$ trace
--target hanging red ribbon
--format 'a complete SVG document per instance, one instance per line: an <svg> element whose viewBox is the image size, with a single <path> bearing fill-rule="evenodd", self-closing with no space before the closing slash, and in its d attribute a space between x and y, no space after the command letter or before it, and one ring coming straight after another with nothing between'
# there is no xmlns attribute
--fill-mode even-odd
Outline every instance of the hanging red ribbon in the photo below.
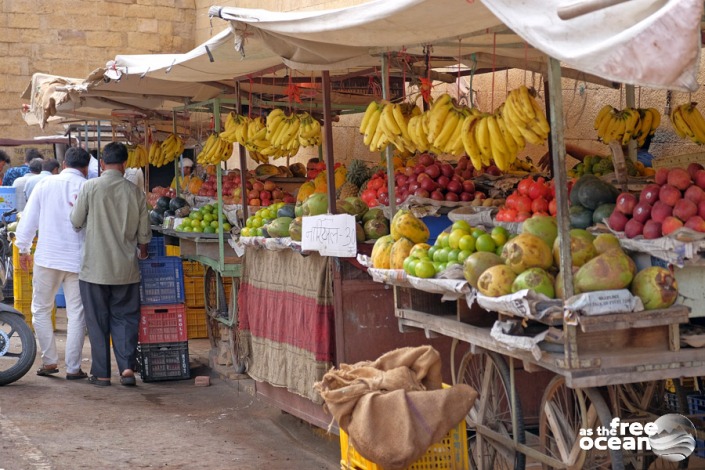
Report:
<svg viewBox="0 0 705 470"><path fill-rule="evenodd" d="M421 85L420 86L420 93L423 99L427 103L431 103L432 81L430 78L420 78Z"/></svg>

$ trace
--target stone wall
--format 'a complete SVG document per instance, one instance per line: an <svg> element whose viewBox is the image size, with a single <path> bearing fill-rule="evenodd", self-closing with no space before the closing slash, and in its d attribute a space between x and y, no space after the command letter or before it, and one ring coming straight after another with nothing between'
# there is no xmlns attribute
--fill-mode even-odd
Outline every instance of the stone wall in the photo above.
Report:
<svg viewBox="0 0 705 470"><path fill-rule="evenodd" d="M118 54L185 52L196 46L195 33L196 11L195 0L121 0L99 1L77 0L3 0L0 4L0 81L0 136L7 138L30 138L34 136L64 133L60 126L50 126L43 130L35 126L27 126L21 117L20 110L23 103L20 96L29 84L33 73L37 72L83 78Z"/></svg>

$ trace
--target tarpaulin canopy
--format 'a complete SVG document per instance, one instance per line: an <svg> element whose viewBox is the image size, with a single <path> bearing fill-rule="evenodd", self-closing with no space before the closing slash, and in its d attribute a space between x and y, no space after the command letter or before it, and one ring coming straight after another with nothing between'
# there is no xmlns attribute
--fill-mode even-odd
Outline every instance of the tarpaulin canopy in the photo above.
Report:
<svg viewBox="0 0 705 470"><path fill-rule="evenodd" d="M434 55L458 56L483 51L518 57L525 53L511 36L518 34L534 48L581 71L628 84L693 91L697 88L703 2L699 0L633 0L565 20L559 17L559 9L566 6L567 0L486 0L478 1L456 0L375 0L358 5L334 10L283 13L231 7L212 6L209 14L231 21L246 55L249 38L263 42L294 69L312 69L369 63L370 58L381 51L405 49L417 53L426 45L432 44ZM508 45L502 43L509 36Z"/></svg>
<svg viewBox="0 0 705 470"><path fill-rule="evenodd" d="M469 70L489 71L515 67L542 72L549 56L561 60L565 77L584 79L610 86L615 82L688 91L696 90L703 4L702 0L633 0L563 21L558 15L567 0L482 0L375 0L346 8L318 11L284 12L213 6L208 14L229 21L225 29L191 51L181 54L119 55L84 80L35 74L24 97L32 99L29 111L24 113L27 123L45 125L52 115L77 119L109 119L130 116L168 117L173 109L188 103L233 95L235 82L243 83L243 92L268 96L269 103L290 103L293 80L317 82L321 70L329 70L334 84L333 102L360 104L370 100L366 79L377 77L384 53L392 65L392 73L409 81L424 75L426 53L430 55L430 66L438 70L461 63ZM305 91L308 102L321 101L320 86L305 90L299 86L295 92ZM455 80L454 74L431 72L431 79ZM364 80L351 84L344 81L358 77Z"/></svg>

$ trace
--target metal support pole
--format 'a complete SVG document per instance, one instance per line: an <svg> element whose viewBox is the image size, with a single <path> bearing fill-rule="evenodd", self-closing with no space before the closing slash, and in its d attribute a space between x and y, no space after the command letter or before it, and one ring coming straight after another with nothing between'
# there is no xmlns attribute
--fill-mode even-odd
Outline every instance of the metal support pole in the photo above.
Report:
<svg viewBox="0 0 705 470"><path fill-rule="evenodd" d="M96 158L98 161L98 175L99 177L102 171L100 163L100 158L102 153L101 150L101 123L100 119L97 123L98 127L97 128L97 141Z"/></svg>
<svg viewBox="0 0 705 470"><path fill-rule="evenodd" d="M335 193L336 194L334 167L334 161L333 142L332 125L331 90L330 73L325 69L322 73L323 100L324 112L324 138L323 142L325 146L325 160L327 171L327 188L329 211L332 215L337 213Z"/></svg>
<svg viewBox="0 0 705 470"><path fill-rule="evenodd" d="M240 166L241 188L241 198L243 222L247 220L248 214L247 181L246 174L247 176L247 164L245 147L238 143L238 149ZM242 98L240 94L240 82L235 82L236 94L236 112L238 115L242 115Z"/></svg>
<svg viewBox="0 0 705 470"><path fill-rule="evenodd" d="M222 230L223 222L223 205L222 170L220 162L216 167L217 187L218 215L218 221L219 227L218 234L219 250L218 271L221 272L224 270L224 235ZM214 132L220 132L221 119L220 112L220 101L216 98L213 103L214 125Z"/></svg>
<svg viewBox="0 0 705 470"><path fill-rule="evenodd" d="M396 210L395 185L392 144L389 144L385 149L385 153L388 182L388 191L390 214L390 220L394 217ZM383 99L388 100L390 99L389 82L388 59L385 53L382 57L382 93Z"/></svg>

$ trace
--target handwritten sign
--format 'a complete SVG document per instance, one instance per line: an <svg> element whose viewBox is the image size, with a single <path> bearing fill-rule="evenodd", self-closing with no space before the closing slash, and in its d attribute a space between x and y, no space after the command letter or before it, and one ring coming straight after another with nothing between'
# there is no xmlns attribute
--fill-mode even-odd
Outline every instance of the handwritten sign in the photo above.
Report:
<svg viewBox="0 0 705 470"><path fill-rule="evenodd" d="M324 256L355 257L357 253L356 228L354 216L345 214L331 215L310 216L302 218L302 249L305 251L317 251Z"/></svg>

